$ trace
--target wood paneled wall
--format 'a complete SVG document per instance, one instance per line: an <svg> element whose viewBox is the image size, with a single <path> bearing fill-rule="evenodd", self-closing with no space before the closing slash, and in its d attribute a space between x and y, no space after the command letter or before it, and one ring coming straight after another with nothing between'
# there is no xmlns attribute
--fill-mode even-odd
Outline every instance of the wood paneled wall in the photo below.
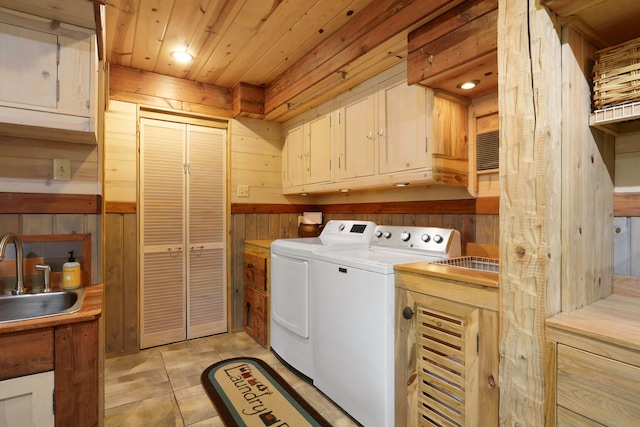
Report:
<svg viewBox="0 0 640 427"><path fill-rule="evenodd" d="M113 356L139 351L138 337L138 291L137 218L135 214L106 213L105 218L105 241L104 320L105 352L106 356Z"/></svg>
<svg viewBox="0 0 640 427"><path fill-rule="evenodd" d="M102 249L101 226L102 216L98 214L92 214L72 213L68 214L36 213L16 213L12 214L0 214L0 236L7 232L12 232L21 235L42 235L91 233L91 284L102 283L102 264L101 259ZM60 253L61 257L66 257L67 253Z"/></svg>
<svg viewBox="0 0 640 427"><path fill-rule="evenodd" d="M0 136L0 192L8 192L84 194L101 194L101 163L100 151L97 145L91 145L30 139ZM71 159L71 181L53 181L53 158Z"/></svg>
<svg viewBox="0 0 640 427"><path fill-rule="evenodd" d="M111 100L105 113L105 146L104 150L105 202L136 202L137 186L137 104Z"/></svg>

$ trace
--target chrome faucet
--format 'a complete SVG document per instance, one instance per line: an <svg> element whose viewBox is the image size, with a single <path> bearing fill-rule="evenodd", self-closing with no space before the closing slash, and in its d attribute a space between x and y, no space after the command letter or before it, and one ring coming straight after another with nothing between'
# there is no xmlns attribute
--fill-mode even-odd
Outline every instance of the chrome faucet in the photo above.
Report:
<svg viewBox="0 0 640 427"><path fill-rule="evenodd" d="M16 288L12 292L13 294L18 295L25 293L26 291L23 284L23 268L22 264L23 260L23 247L21 242L17 235L9 232L5 234L0 241L0 261L4 260L6 247L10 240L12 240L15 247L16 257Z"/></svg>

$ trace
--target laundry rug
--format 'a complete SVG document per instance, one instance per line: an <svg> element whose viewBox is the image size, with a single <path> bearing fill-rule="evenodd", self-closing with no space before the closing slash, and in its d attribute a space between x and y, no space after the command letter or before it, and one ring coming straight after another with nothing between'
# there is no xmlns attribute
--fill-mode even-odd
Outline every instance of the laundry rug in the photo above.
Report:
<svg viewBox="0 0 640 427"><path fill-rule="evenodd" d="M299 395L283 378L262 360L248 357L241 357L223 360L208 367L201 375L201 381L206 391L216 408L222 420L226 426L245 426L249 427L280 426L316 426L323 427L331 425Z"/></svg>

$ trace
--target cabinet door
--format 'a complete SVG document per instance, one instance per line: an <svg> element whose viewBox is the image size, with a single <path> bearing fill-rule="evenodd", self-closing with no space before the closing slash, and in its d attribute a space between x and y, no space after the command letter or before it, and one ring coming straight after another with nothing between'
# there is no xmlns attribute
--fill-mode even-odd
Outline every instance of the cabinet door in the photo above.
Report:
<svg viewBox="0 0 640 427"><path fill-rule="evenodd" d="M55 426L53 398L54 388L54 371L41 373L0 381L0 425L7 427L19 427L28 426L51 427Z"/></svg>
<svg viewBox="0 0 640 427"><path fill-rule="evenodd" d="M375 98L372 88L364 93L360 93L339 102L339 127L338 134L339 154L338 179L345 179L375 175L375 134Z"/></svg>
<svg viewBox="0 0 640 427"><path fill-rule="evenodd" d="M3 23L0 23L0 69L2 69L2 77L0 81L0 100L15 103L51 108L57 108L58 63L58 39L56 35Z"/></svg>
<svg viewBox="0 0 640 427"><path fill-rule="evenodd" d="M396 323L398 332L396 336L396 398L397 404L396 425L420 425L419 420L430 419L435 426L455 425L464 426L496 424L484 423L484 414L480 414L480 358L478 349L480 312L477 308L413 292L396 289ZM404 307L410 308L414 315L407 321L403 316ZM484 408L491 414L492 408Z"/></svg>
<svg viewBox="0 0 640 427"><path fill-rule="evenodd" d="M191 339L227 331L226 290L226 268L224 244L225 230L225 176L224 172L226 136L226 130L187 125L187 196L188 241L186 245L188 249L187 266L187 338Z"/></svg>
<svg viewBox="0 0 640 427"><path fill-rule="evenodd" d="M304 132L303 123L299 124L289 129L286 133L283 151L283 187L285 188L304 184L304 162L303 158L304 152Z"/></svg>
<svg viewBox="0 0 640 427"><path fill-rule="evenodd" d="M329 113L318 118L314 118L305 124L306 134L307 138L306 142L305 159L305 183L308 184L327 182L331 180L331 118Z"/></svg>
<svg viewBox="0 0 640 427"><path fill-rule="evenodd" d="M379 153L379 173L386 173L401 172L430 166L430 158L428 151L426 129L426 101L425 90L418 86L409 86L406 82L406 75L402 73L392 77L381 83L378 93L378 126L377 133Z"/></svg>
<svg viewBox="0 0 640 427"><path fill-rule="evenodd" d="M184 210L184 157L185 125L149 119L141 119L140 142L140 220L141 275L140 288L140 346L144 348L184 340L186 336L186 313L184 229L185 225Z"/></svg>

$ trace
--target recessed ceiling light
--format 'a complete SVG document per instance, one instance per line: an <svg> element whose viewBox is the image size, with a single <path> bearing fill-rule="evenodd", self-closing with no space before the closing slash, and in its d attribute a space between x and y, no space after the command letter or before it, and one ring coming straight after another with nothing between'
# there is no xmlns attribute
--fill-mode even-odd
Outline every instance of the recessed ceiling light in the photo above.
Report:
<svg viewBox="0 0 640 427"><path fill-rule="evenodd" d="M467 90L472 89L477 86L480 82L479 80L470 80L457 85L457 88L464 89L462 90Z"/></svg>
<svg viewBox="0 0 640 427"><path fill-rule="evenodd" d="M178 61L184 63L189 62L193 60L193 56L187 52L185 51L175 51L171 53L172 57Z"/></svg>
<svg viewBox="0 0 640 427"><path fill-rule="evenodd" d="M410 183L406 182L402 182L404 183L397 183L393 184L394 186L399 187L405 187L410 185Z"/></svg>
<svg viewBox="0 0 640 427"><path fill-rule="evenodd" d="M338 190L343 193L348 193L350 190L347 188L342 189Z"/></svg>

